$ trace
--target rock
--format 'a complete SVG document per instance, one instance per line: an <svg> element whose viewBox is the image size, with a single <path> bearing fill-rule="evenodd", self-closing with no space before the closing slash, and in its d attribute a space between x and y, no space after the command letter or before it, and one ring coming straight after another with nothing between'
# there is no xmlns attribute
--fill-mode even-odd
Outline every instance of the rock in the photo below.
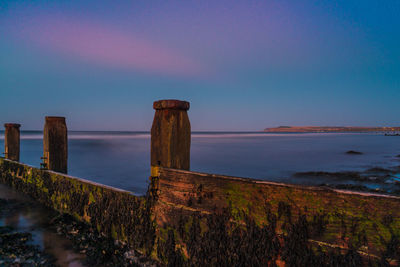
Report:
<svg viewBox="0 0 400 267"><path fill-rule="evenodd" d="M358 172L331 172L317 171L315 172L311 171L309 172L298 172L293 175L296 177L326 177L334 179L360 180L361 178L360 173Z"/></svg>
<svg viewBox="0 0 400 267"><path fill-rule="evenodd" d="M32 245L28 243L33 239L30 233L18 232L14 229L10 227L6 227L0 226L0 257L1 259L0 266L53 266L54 259L53 257L42 252L38 246Z"/></svg>
<svg viewBox="0 0 400 267"><path fill-rule="evenodd" d="M85 223L77 221L71 215L63 214L52 220L51 228L57 229L60 234L68 238L72 241L75 250L86 256L85 263L88 266L150 266L155 264L155 262L149 258L143 257L141 262L142 255L137 251L131 250L128 245L123 242L114 240L104 235L104 233L99 233L96 229Z"/></svg>
<svg viewBox="0 0 400 267"><path fill-rule="evenodd" d="M366 172L371 173L389 174L393 174L394 172L391 170L379 167L373 167L375 168L371 168L366 171Z"/></svg>
<svg viewBox="0 0 400 267"><path fill-rule="evenodd" d="M350 150L346 152L346 154L351 155L362 155L363 153L358 151Z"/></svg>
<svg viewBox="0 0 400 267"><path fill-rule="evenodd" d="M55 259L50 255L44 252L37 246L31 244L32 238L32 234L28 232L20 232L10 226L0 226L0 266L55 266L54 263ZM25 204L12 199L0 199L0 219L4 219L2 218L13 209L25 207Z"/></svg>

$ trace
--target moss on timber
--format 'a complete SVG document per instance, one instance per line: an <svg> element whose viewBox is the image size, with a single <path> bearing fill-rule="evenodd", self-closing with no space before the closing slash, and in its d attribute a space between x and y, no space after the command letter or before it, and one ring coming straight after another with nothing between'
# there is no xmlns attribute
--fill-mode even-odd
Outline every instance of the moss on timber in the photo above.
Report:
<svg viewBox="0 0 400 267"><path fill-rule="evenodd" d="M323 211L311 214L301 213L293 216L297 209L290 204L280 201L278 214L273 213L269 208L264 211L265 223L259 225L243 210L240 215L241 221L236 221L237 216L228 208L219 213L209 214L195 213L191 216L180 216L178 224L166 224L160 231L160 236L156 243L158 258L168 266L275 266L283 261L286 266L388 266L392 264L398 264L400 259L400 236L393 227L394 219L389 217L383 219L382 224L390 233L388 237L382 239L383 246L377 255L368 255L368 250L364 250L368 245L369 239L364 229L357 227L357 218L353 222L341 225L342 240L341 246L331 246L327 243L317 241L327 233L327 227L330 222L329 215ZM205 224L206 230L201 230L201 224Z"/></svg>
<svg viewBox="0 0 400 267"><path fill-rule="evenodd" d="M67 213L73 216L77 219L95 225L97 229L107 235L128 243L131 246L150 254L154 246L155 225L151 217L151 205L152 201L149 195L141 197L135 196L127 192L113 190L105 187L101 187L57 173L45 171L14 162L0 159L0 181L13 187L19 191L27 194L42 203L63 213Z"/></svg>
<svg viewBox="0 0 400 267"><path fill-rule="evenodd" d="M162 187L162 177L152 178L150 187L146 196L138 197L126 192L119 191L95 185L60 174L40 170L18 163L0 159L0 181L10 185L20 191L30 195L46 205L95 226L97 230L115 239L119 239L170 266L216 265L223 266L231 265L235 266L248 265L261 266L278 264L283 260L288 266L309 265L338 265L349 266L362 263L380 266L399 262L400 218L399 203L386 198L366 198L358 195L340 194L333 191L319 191L275 185L261 185L249 182L228 180L221 182L214 178L209 186L207 178L191 176L182 177L177 188L178 194L174 195L173 188L170 183L168 189ZM182 205L192 199L192 205Z"/></svg>
<svg viewBox="0 0 400 267"><path fill-rule="evenodd" d="M343 234L348 234L351 229L358 232L350 237L350 241L356 243L360 243L363 235L370 236L368 246L373 253L377 253L384 248L387 241L394 235L400 236L400 211L396 208L400 207L398 199L397 202L387 198L368 198L357 195L347 194L338 194L332 191L319 191L305 190L282 186L266 186L262 187L249 183L242 183L227 181L223 187L223 191L226 196L226 202L225 207L229 207L232 216L234 220L241 220L240 214L244 212L254 220L257 225L262 225L266 223L265 210L268 209L275 215L279 217L286 216L288 220L296 220L303 214L314 216L319 213L324 213L327 222L325 234L321 236L319 240L336 244L342 243L341 239ZM392 230L390 230L382 224L382 218L389 215L393 217L392 226ZM278 231L286 232L285 224L282 222L278 224ZM286 214L287 210L291 210L291 214ZM394 203L398 203L394 206L390 205ZM288 205L292 209L287 209ZM288 203L284 205L281 203Z"/></svg>
<svg viewBox="0 0 400 267"><path fill-rule="evenodd" d="M160 194L161 202L157 203L161 212L158 235L159 239L156 244L159 259L167 263L181 262L177 255L182 255L184 265L201 265L206 264L226 266L274 264L283 260L290 266L306 264L335 265L334 263L346 266L360 262L360 256L364 265L371 258L372 265L399 264L399 247L397 241L400 235L400 199L371 196L367 197L359 194L345 194L322 188L317 189L264 183L255 183L250 180L232 179L224 177L207 176L173 170L164 170L156 186L162 192L168 191L168 194ZM275 237L279 239L280 247L275 258L273 250L257 261L257 244L271 248L271 242ZM265 240L261 241L257 237L246 239L252 232L266 235ZM199 203L198 198L212 193L214 197L209 199L204 198L204 203ZM391 215L390 228L383 223L383 218ZM171 205L171 203L189 203L190 198L193 205ZM179 182L171 185L171 177L175 177ZM196 191L201 184L201 195ZM276 233L267 232L272 227ZM176 244L173 248L166 244ZM296 247L296 242L303 245ZM245 255L253 255L250 259ZM307 237L305 241L301 238Z"/></svg>

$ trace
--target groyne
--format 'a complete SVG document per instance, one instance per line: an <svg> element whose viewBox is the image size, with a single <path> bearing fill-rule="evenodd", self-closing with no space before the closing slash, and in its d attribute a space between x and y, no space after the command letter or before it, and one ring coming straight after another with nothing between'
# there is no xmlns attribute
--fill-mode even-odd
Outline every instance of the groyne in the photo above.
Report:
<svg viewBox="0 0 400 267"><path fill-rule="evenodd" d="M135 196L130 192L111 187L48 170L43 170L17 162L4 159L0 159L0 181L33 198L41 203L62 213L67 213L72 215L78 220L86 222L97 228L97 230L116 239L121 240L142 251L151 251L155 232L155 226L152 221L151 216L151 201L145 196Z"/></svg>
<svg viewBox="0 0 400 267"><path fill-rule="evenodd" d="M227 266L261 266L274 265L301 266L338 265L349 266L369 264L394 265L399 263L400 217L400 198L393 196L334 190L329 188L301 186L189 171L190 141L190 123L187 116L188 102L169 100L155 102L154 107L156 111L152 129L150 186L145 196L136 196L129 192L67 175L65 170L56 173L50 166L61 166L52 163L47 151L60 151L53 148L44 149L44 164L41 169L26 165L10 158L0 159L0 181L32 197L38 201L62 213L72 214L77 220L86 222L106 235L126 243L162 264L173 266L196 265ZM66 169L66 152L57 158ZM65 139L67 134L59 134L60 138ZM55 139L53 147L61 143Z"/></svg>

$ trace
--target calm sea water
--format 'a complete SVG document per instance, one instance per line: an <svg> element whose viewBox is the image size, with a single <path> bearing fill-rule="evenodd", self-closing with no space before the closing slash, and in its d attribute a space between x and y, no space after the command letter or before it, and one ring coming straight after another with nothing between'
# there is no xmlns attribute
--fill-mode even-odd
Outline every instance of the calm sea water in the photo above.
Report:
<svg viewBox="0 0 400 267"><path fill-rule="evenodd" d="M337 171L362 170L373 167L390 167L400 164L399 160L394 157L400 153L400 138L385 136L381 134L321 134L276 134L255 132L249 133L193 132L192 136L191 157L191 170L205 172L255 178L267 180L307 184L320 184L319 180L301 180L290 177L293 173L303 171ZM146 190L149 183L150 163L150 134L146 132L69 132L69 174L131 191L138 194L143 194ZM42 132L21 132L21 162L39 167L42 154ZM357 156L344 154L349 150L355 150L365 153ZM4 147L4 135L0 132L0 148Z"/></svg>

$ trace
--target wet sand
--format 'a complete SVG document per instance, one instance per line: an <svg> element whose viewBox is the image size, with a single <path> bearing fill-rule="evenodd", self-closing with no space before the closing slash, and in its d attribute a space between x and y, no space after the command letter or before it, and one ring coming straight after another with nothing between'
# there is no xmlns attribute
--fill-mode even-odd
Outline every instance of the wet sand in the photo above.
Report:
<svg viewBox="0 0 400 267"><path fill-rule="evenodd" d="M30 233L32 236L32 240L27 242L30 245L38 246L39 251L52 257L55 259L54 263L56 266L77 267L84 266L83 261L85 256L82 254L75 253L72 248L72 242L68 239L58 234L53 230L49 226L51 219L57 216L55 212L44 207L38 203L4 185L0 185L0 199L6 200L6 204L3 207L0 216L0 226L4 227L9 226L15 229L16 232L21 233Z"/></svg>

